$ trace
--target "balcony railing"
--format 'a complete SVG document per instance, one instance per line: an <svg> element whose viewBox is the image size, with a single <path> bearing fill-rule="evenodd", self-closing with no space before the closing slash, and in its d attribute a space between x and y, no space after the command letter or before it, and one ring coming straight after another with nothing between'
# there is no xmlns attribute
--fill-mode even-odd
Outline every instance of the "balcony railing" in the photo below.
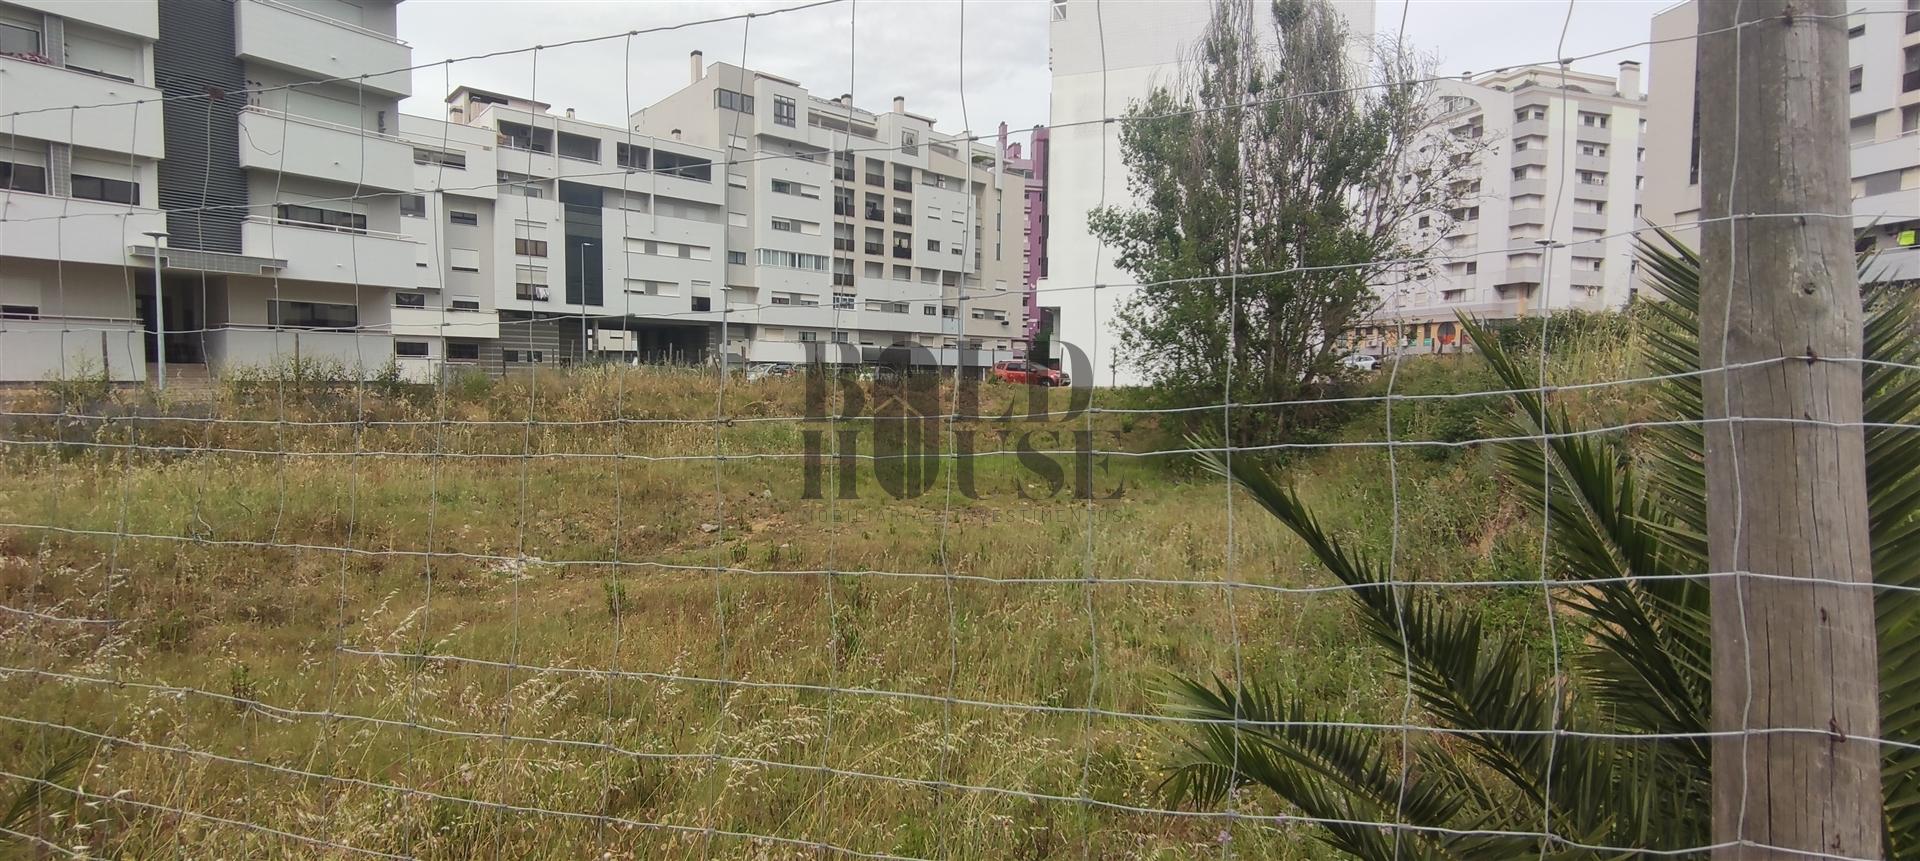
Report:
<svg viewBox="0 0 1920 861"><path fill-rule="evenodd" d="M852 204L840 201L836 201L834 207L834 212L836 216L840 216L851 215L854 210Z"/></svg>
<svg viewBox="0 0 1920 861"><path fill-rule="evenodd" d="M357 34L383 40L401 46L408 46L407 42L392 35L326 16L295 5L274 0L249 0L255 3L330 25Z"/></svg>
<svg viewBox="0 0 1920 861"><path fill-rule="evenodd" d="M1912 12L1907 15L1905 19L1905 34L1912 34L1920 31L1920 12Z"/></svg>
<svg viewBox="0 0 1920 861"><path fill-rule="evenodd" d="M846 238L836 237L834 241L834 249L838 251L852 251L854 248L854 240L850 238Z"/></svg>
<svg viewBox="0 0 1920 861"><path fill-rule="evenodd" d="M865 216L867 220L880 221L885 221L886 217L884 211L878 208L870 207L865 210Z"/></svg>
<svg viewBox="0 0 1920 861"><path fill-rule="evenodd" d="M895 212L892 219L894 224L903 225L912 225L912 217L910 213Z"/></svg>
<svg viewBox="0 0 1920 861"><path fill-rule="evenodd" d="M1904 72L1902 79L1902 92L1912 92L1920 90L1920 70Z"/></svg>
<svg viewBox="0 0 1920 861"><path fill-rule="evenodd" d="M885 253L885 248L884 243L876 242L868 242L864 244L864 252L873 255L881 255Z"/></svg>
<svg viewBox="0 0 1920 861"><path fill-rule="evenodd" d="M854 172L851 168L835 167L833 173L834 180L845 181L852 181L854 178Z"/></svg>
<svg viewBox="0 0 1920 861"><path fill-rule="evenodd" d="M854 285L854 276L850 273L835 273L833 276L833 285L850 287Z"/></svg>
<svg viewBox="0 0 1920 861"><path fill-rule="evenodd" d="M912 187L911 181L904 179L895 179L892 184L893 190L900 192L910 192Z"/></svg>
<svg viewBox="0 0 1920 861"><path fill-rule="evenodd" d="M876 174L869 174L864 178L867 185L879 187L884 187L886 183L883 176Z"/></svg>
<svg viewBox="0 0 1920 861"><path fill-rule="evenodd" d="M895 247L893 251L894 258L907 259L911 258L911 249L907 247Z"/></svg>

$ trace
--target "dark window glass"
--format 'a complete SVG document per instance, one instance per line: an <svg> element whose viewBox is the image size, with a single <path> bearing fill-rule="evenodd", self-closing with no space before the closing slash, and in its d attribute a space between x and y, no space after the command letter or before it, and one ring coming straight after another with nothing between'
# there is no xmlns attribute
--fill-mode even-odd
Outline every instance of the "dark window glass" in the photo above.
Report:
<svg viewBox="0 0 1920 861"><path fill-rule="evenodd" d="M792 127L796 125L797 115L797 107L794 99L784 96L774 96L774 120L776 124Z"/></svg>
<svg viewBox="0 0 1920 861"><path fill-rule="evenodd" d="M395 346L395 355L405 357L425 357L429 355L427 342L396 341Z"/></svg>
<svg viewBox="0 0 1920 861"><path fill-rule="evenodd" d="M617 160L619 166L632 169L643 170L648 169L649 151L646 147L635 146L625 143L619 143L616 148Z"/></svg>
<svg viewBox="0 0 1920 861"><path fill-rule="evenodd" d="M279 222L290 223L351 232L364 232L366 225L365 215L294 204L282 204L277 207Z"/></svg>
<svg viewBox="0 0 1920 861"><path fill-rule="evenodd" d="M537 240L521 238L515 238L515 253L519 255L542 257L547 257L547 242L543 240Z"/></svg>
<svg viewBox="0 0 1920 861"><path fill-rule="evenodd" d="M449 360L460 361L477 361L479 357L479 344L471 342L464 343L456 342L448 342L446 346L446 355Z"/></svg>
<svg viewBox="0 0 1920 861"><path fill-rule="evenodd" d="M0 305L0 319L35 320L39 318L39 306L13 305Z"/></svg>
<svg viewBox="0 0 1920 861"><path fill-rule="evenodd" d="M401 203L401 215L411 217L424 218L426 207L424 195L410 195L402 196Z"/></svg>
<svg viewBox="0 0 1920 861"><path fill-rule="evenodd" d="M399 293L394 296L394 307L409 308L425 308L425 295L414 293Z"/></svg>
<svg viewBox="0 0 1920 861"><path fill-rule="evenodd" d="M662 150L656 150L653 155L656 172L701 181L711 181L711 160Z"/></svg>
<svg viewBox="0 0 1920 861"><path fill-rule="evenodd" d="M0 189L46 194L46 175L44 167L17 164L9 162L0 162Z"/></svg>
<svg viewBox="0 0 1920 861"><path fill-rule="evenodd" d="M455 299L451 301L451 309L457 311L480 311L480 302L475 299Z"/></svg>
<svg viewBox="0 0 1920 861"><path fill-rule="evenodd" d="M276 327L287 328L338 330L353 330L357 325L357 309L354 305L277 300L269 301L269 324Z"/></svg>
<svg viewBox="0 0 1920 861"><path fill-rule="evenodd" d="M76 198L132 205L139 205L139 185L133 182L74 174L71 178L72 182L72 197Z"/></svg>
<svg viewBox="0 0 1920 861"><path fill-rule="evenodd" d="M477 225L477 213L454 211L449 211L449 220L451 224L472 225Z"/></svg>

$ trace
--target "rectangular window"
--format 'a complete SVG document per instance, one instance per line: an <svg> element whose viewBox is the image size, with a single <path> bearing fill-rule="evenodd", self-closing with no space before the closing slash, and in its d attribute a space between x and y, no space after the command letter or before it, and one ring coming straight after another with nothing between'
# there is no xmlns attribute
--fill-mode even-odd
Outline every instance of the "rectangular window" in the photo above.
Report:
<svg viewBox="0 0 1920 861"><path fill-rule="evenodd" d="M1858 93L1862 91L1863 87L1863 67L1859 66L1855 66L1848 70L1848 93Z"/></svg>
<svg viewBox="0 0 1920 861"><path fill-rule="evenodd" d="M413 293L396 293L394 297L394 306L400 308L425 309L425 294Z"/></svg>
<svg viewBox="0 0 1920 861"><path fill-rule="evenodd" d="M351 330L357 327L357 308L353 305L281 300L271 300L268 305L270 327L329 330Z"/></svg>
<svg viewBox="0 0 1920 861"><path fill-rule="evenodd" d="M427 357L429 353L427 342L405 341L396 341L394 345L395 355L402 357Z"/></svg>
<svg viewBox="0 0 1920 861"><path fill-rule="evenodd" d="M439 150L420 148L414 148L413 153L413 160L415 164L424 165L435 165L457 169L464 169L467 163L465 154L461 152L448 152Z"/></svg>
<svg viewBox="0 0 1920 861"><path fill-rule="evenodd" d="M480 357L479 352L479 344L475 342L447 342L446 347L446 358L450 361L478 361ZM539 361L539 355L537 351L531 354L535 357L533 361Z"/></svg>
<svg viewBox="0 0 1920 861"><path fill-rule="evenodd" d="M636 146L625 143L617 143L616 148L617 166L637 170L647 170L649 161L649 150L644 147Z"/></svg>
<svg viewBox="0 0 1920 861"><path fill-rule="evenodd" d="M797 107L795 101L790 97L775 95L774 100L774 123L790 127L796 126L797 116Z"/></svg>
<svg viewBox="0 0 1920 861"><path fill-rule="evenodd" d="M424 195L408 194L401 197L401 215L405 217L424 218L426 213L426 199Z"/></svg>
<svg viewBox="0 0 1920 861"><path fill-rule="evenodd" d="M279 222L324 228L346 232L364 232L366 225L366 218L364 214L344 212L294 204L281 204L276 207Z"/></svg>
<svg viewBox="0 0 1920 861"><path fill-rule="evenodd" d="M747 256L745 251L741 250L731 250L727 252L726 259L729 264L740 265L746 265L747 261Z"/></svg>
<svg viewBox="0 0 1920 861"><path fill-rule="evenodd" d="M449 248L449 267L455 271L478 272L480 263L479 252L473 249Z"/></svg>
<svg viewBox="0 0 1920 861"><path fill-rule="evenodd" d="M13 304L0 305L0 319L29 320L37 320L39 316L39 307Z"/></svg>
<svg viewBox="0 0 1920 861"><path fill-rule="evenodd" d="M46 173L43 167L6 162L0 162L0 189L41 194L46 194Z"/></svg>
<svg viewBox="0 0 1920 861"><path fill-rule="evenodd" d="M1862 24L1851 27L1847 32L1848 39L1858 38L1865 35L1866 25Z"/></svg>
<svg viewBox="0 0 1920 861"><path fill-rule="evenodd" d="M471 212L453 211L449 211L449 221L451 224L464 225L477 225L477 214Z"/></svg>
<svg viewBox="0 0 1920 861"><path fill-rule="evenodd" d="M477 298L464 297L454 297L450 303L450 309L456 311L463 311L476 312L481 310L479 302Z"/></svg>
<svg viewBox="0 0 1920 861"><path fill-rule="evenodd" d="M577 160L595 162L599 162L600 141L596 138L563 132L558 133L558 154L562 157Z"/></svg>
<svg viewBox="0 0 1920 861"><path fill-rule="evenodd" d="M708 159L661 150L654 150L653 155L655 173L706 182L711 182L712 162Z"/></svg>
<svg viewBox="0 0 1920 861"><path fill-rule="evenodd" d="M837 293L833 295L832 303L832 307L836 309L850 310L854 308L855 296L848 294L841 294Z"/></svg>
<svg viewBox="0 0 1920 861"><path fill-rule="evenodd" d="M803 330L798 332L798 340L802 342L818 342L818 333L810 330Z"/></svg>
<svg viewBox="0 0 1920 861"><path fill-rule="evenodd" d="M15 56L42 56L41 34L38 30L12 22L0 23L0 54Z"/></svg>
<svg viewBox="0 0 1920 861"><path fill-rule="evenodd" d="M716 89L716 106L723 109L732 110L752 115L754 107L754 96L748 95L725 89Z"/></svg>
<svg viewBox="0 0 1920 861"><path fill-rule="evenodd" d="M927 250L934 252L939 252L941 249L941 244L939 240L933 239L927 239Z"/></svg>
<svg viewBox="0 0 1920 861"><path fill-rule="evenodd" d="M547 257L547 242L543 240L538 240L522 238L515 238L515 253L519 255L537 257Z"/></svg>
<svg viewBox="0 0 1920 861"><path fill-rule="evenodd" d="M502 359L503 363L510 364L518 363L520 360L520 354L518 350L512 349L502 349Z"/></svg>
<svg viewBox="0 0 1920 861"><path fill-rule="evenodd" d="M137 183L121 180L87 176L75 174L71 176L72 188L72 197L76 198L132 205L139 205L139 187ZM364 229L364 216L360 216L359 229Z"/></svg>

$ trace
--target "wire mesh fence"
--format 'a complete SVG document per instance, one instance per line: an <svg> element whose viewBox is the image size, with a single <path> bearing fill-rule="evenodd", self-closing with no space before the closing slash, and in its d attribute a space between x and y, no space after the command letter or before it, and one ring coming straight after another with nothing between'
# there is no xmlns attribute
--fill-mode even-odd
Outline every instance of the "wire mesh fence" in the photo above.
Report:
<svg viewBox="0 0 1920 861"><path fill-rule="evenodd" d="M717 323L718 355L691 369L622 361L526 366L503 376L435 372L426 382L378 373L400 322L336 326L353 359L317 373L287 363L277 338L267 368L210 365L200 387L117 386L66 365L68 338L91 343L126 326L58 318L57 379L4 395L0 516L0 728L15 811L0 832L30 851L76 856L363 855L378 857L1318 857L1326 844L1361 857L1695 857L1764 840L1710 836L1703 815L1620 822L1621 797L1655 810L1702 808L1706 750L1717 740L1837 735L1832 727L1710 726L1702 706L1705 590L1715 581L1780 582L1874 594L1893 648L1920 582L1712 570L1687 518L1684 461L1708 434L1788 428L1858 434L1889 451L1917 425L1905 392L1920 353L1870 328L1907 322L1901 303L1870 294L1868 351L1727 362L1684 325L1718 309L1630 310L1585 331L1552 308L1476 334L1473 354L1406 357L1399 290L1387 284L1374 323L1395 328L1383 371L1295 398L1237 400L1234 334L1213 396L1172 403L1139 389L1010 385L934 349L909 373L866 380L842 368L755 379L725 359L730 330L785 302L719 300L713 309L645 315ZM438 164L431 184L404 191L366 184L364 148L382 132L358 127L361 173L345 196L290 191L283 163L255 200L169 208L173 218L413 196L494 195L500 217L532 219L542 177L618 179L623 191L685 167L565 168L557 152L510 153L524 173L463 185ZM524 55L528 100L541 97L540 57L582 45L618 42L629 60L662 33L696 27L739 38L738 66L749 69L766 22L845 12L849 77L858 87L887 73L859 67L854 0L826 1L384 70L170 100L243 100L322 83L358 89L385 73L441 70L450 93L464 64ZM1871 406L1860 422L1705 414L1701 392L1738 372L1789 374L1817 366L1862 374ZM1243 233L1230 227L1231 267L1208 275L1037 287L1036 294L1219 289L1235 334L1244 283L1280 276L1473 262L1514 253L1506 245L1428 250L1389 261L1247 269ZM1852 212L1732 212L1542 243L1545 271L1583 245L1634 235L1657 264L1661 231L1777 220L1817 224ZM51 220L57 236L128 228L132 208L3 219L12 230ZM1920 745L1892 721L1877 745L1896 791ZM1753 21L1687 38L1736 38L1753 26L1837 27L1873 10ZM968 307L1022 287L942 287L909 299ZM1345 99L1369 85L1234 100L1236 118L1288 100ZM726 148L717 179L805 156ZM209 321L170 333L193 344L282 326ZM0 113L15 133L25 117L135 109L142 100ZM1101 135L1168 117L1103 102ZM953 57L966 113L963 25L928 55ZM433 326L442 340L486 327L443 308ZM536 318L563 330L611 315L558 309ZM494 322L501 343L543 349L532 328ZM1565 25L1546 65L1569 94ZM1312 414L1299 433L1254 438L1246 431ZM841 132L835 153L899 152ZM0 329L0 365L30 342L15 329ZM272 298L310 295L291 278L273 276ZM348 230L344 267L359 272L359 233ZM1244 181L1227 197L1237 225L1247 209ZM126 289L159 276L127 260ZM354 275L342 295L387 295ZM1567 187L1576 167L1560 159L1551 180ZM1804 857L1880 857L1854 848ZM825 329L848 331L836 301Z"/></svg>

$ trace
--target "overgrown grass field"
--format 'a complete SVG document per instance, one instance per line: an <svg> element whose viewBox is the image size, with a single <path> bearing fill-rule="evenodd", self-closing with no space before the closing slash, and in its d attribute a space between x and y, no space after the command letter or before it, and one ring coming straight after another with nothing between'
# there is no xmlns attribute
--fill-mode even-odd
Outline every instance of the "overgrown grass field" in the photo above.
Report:
<svg viewBox="0 0 1920 861"><path fill-rule="evenodd" d="M1183 858L1216 856L1224 839L1249 857L1320 858L1327 850L1287 823L1151 812L1179 727L1157 718L1168 674L1254 672L1365 722L1406 722L1401 674L1367 646L1330 579L1257 507L1177 454L1185 429L1164 416L1125 413L955 423L981 449L1072 449L1076 430L1116 453L1090 458L1094 500L1074 494L1075 457L989 453L972 458L972 493L947 469L903 499L881 486L891 460L852 460L856 493L839 498L837 461L828 456L809 494L808 433L853 430L859 453L873 454L876 423L764 420L806 414L801 381L730 382L721 396L711 375L599 367L429 389L325 383L296 373L235 376L198 399L62 383L12 397L0 471L0 770L0 804L19 801L10 829L101 857L355 857L362 850L419 858L812 858L854 853L924 858ZM1341 445L1283 451L1287 475L1356 547L1394 557L1407 579L1537 579L1540 524L1522 519L1473 446L1403 447ZM1395 409L1395 439L1464 442L1499 398L1403 402ZM1490 379L1470 356L1408 360L1395 383L1403 394L1490 389ZM1502 624L1546 635L1538 588L1455 589ZM1556 383L1631 375L1612 334L1554 361ZM1332 444L1384 440L1386 411L1376 403L1349 407L1305 439ZM1568 393L1568 407L1629 416L1639 407L1629 391ZM1026 389L987 385L982 414L1024 411ZM0 835L0 854L52 853L26 838ZM1286 814L1271 797L1238 798L1240 813ZM1097 407L1144 403L1136 392L1099 391ZM1355 390L1381 393L1385 372Z"/></svg>

